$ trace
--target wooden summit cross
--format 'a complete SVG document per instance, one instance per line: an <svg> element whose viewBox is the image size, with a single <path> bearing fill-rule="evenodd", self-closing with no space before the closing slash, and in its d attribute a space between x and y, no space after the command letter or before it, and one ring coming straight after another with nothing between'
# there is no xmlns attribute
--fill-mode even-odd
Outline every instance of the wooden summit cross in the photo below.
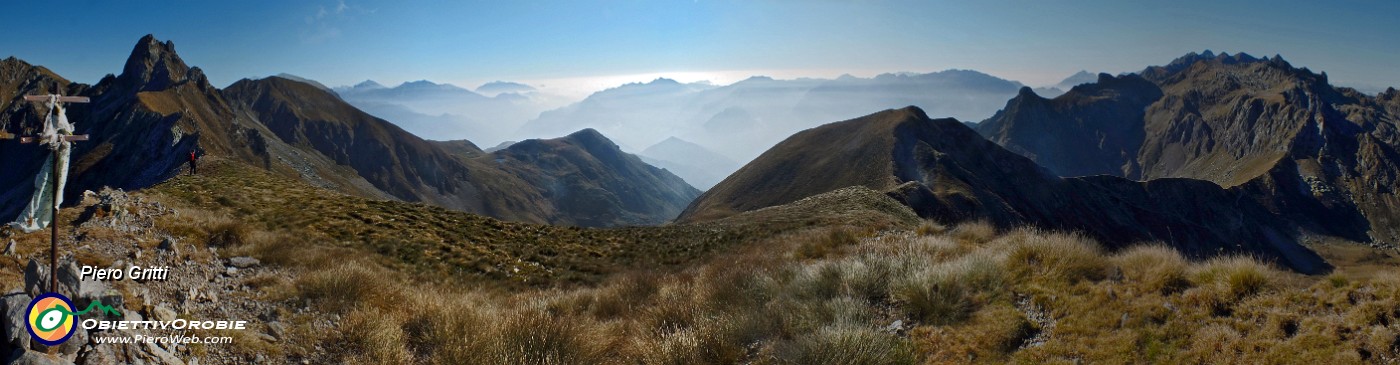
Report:
<svg viewBox="0 0 1400 365"><path fill-rule="evenodd" d="M51 200L51 216L49 224L51 229L51 263L50 268L51 278L49 292L57 292L57 262L58 218L59 198L62 193L59 189L62 182L59 181L59 147L53 147L51 169L53 186ZM56 123L50 118L67 117L63 113L62 103L90 103L89 97L66 96L54 94L49 95L27 95L23 97L27 101L52 103L44 122L45 124ZM75 135L69 134L56 136L57 142L63 142L84 141L88 140L89 135ZM20 138L20 143L46 143L44 136L25 136ZM56 134L59 132L57 126L52 126ZM61 90L56 85L55 90ZM69 293L75 296L79 293Z"/></svg>

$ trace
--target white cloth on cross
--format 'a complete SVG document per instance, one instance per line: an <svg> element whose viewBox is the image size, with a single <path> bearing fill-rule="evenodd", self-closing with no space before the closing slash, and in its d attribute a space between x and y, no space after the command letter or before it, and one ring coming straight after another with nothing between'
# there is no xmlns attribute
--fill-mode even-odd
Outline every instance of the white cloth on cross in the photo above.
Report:
<svg viewBox="0 0 1400 365"><path fill-rule="evenodd" d="M37 141L48 147L52 153L57 155L58 171L57 179L54 178L54 157L46 158L43 166L34 179L35 190L28 205L10 226L27 233L45 229L53 220L53 208L62 204L62 193L68 172L71 143L62 137L72 134L74 127L68 120L56 96L50 96L49 100L45 103L48 111L43 130Z"/></svg>

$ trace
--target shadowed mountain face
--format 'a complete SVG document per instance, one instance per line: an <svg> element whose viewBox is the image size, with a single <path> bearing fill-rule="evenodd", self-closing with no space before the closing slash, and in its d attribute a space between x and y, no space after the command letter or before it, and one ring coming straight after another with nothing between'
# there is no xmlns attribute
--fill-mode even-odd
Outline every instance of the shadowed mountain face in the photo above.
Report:
<svg viewBox="0 0 1400 365"><path fill-rule="evenodd" d="M909 107L810 129L786 139L697 199L681 216L682 221L708 220L788 202L847 186L859 185L890 193L923 216L950 222L982 218L1004 227L1026 224L1047 228L1083 231L1114 247L1147 240L1162 241L1195 258L1227 253L1258 255L1303 272L1319 272L1329 268L1317 255L1297 244L1289 223L1252 199L1236 199L1245 192L1240 189L1224 189L1212 182L1186 179L1162 179L1143 183L1112 176L1061 178L1030 160L983 139L969 127L953 119L929 119L920 109Z"/></svg>
<svg viewBox="0 0 1400 365"><path fill-rule="evenodd" d="M1178 177L1205 180L1244 191L1275 214L1288 217L1307 232L1391 245L1400 241L1400 199L1394 191L1397 181L1397 116L1392 93L1370 97L1350 89L1331 87L1325 75L1293 67L1279 57L1260 59L1244 54L1231 55L1187 54L1165 66L1147 68L1140 73L1116 77L1101 74L1098 83L1081 85L1055 99L1047 100L1025 92L1009 102L1004 110L976 127L984 136L1065 176L1105 174L1143 180Z"/></svg>
<svg viewBox="0 0 1400 365"><path fill-rule="evenodd" d="M1053 100L1041 98L1028 88L1022 88L1016 98L987 122L976 126L992 140L1015 152L1031 158L1041 165L1064 176L1078 176L1104 174L1122 175L1124 171L1137 171L1135 156L1145 137L1145 132L1141 123L1129 123L1124 120L1140 120L1147 105L1161 97L1161 91L1151 82L1136 76L1117 78L1101 73L1098 83L1084 84Z"/></svg>
<svg viewBox="0 0 1400 365"><path fill-rule="evenodd" d="M540 189L543 196L553 202L558 215L569 217L575 224L583 226L602 226L615 225L619 222L632 225L660 224L674 218L700 192L669 172L643 163L637 156L622 152L615 144L593 129L586 129L563 138L548 140L525 140L480 158Z"/></svg>
<svg viewBox="0 0 1400 365"><path fill-rule="evenodd" d="M672 218L699 193L675 176L639 161L596 132L584 131L559 139L526 141L488 155L468 142L428 142L387 122L364 113L340 99L304 83L275 77L258 80L243 80L224 90L229 99L249 108L280 138L295 146L303 146L339 164L351 167L357 175L393 197L408 201L421 201L454 209L522 221L588 226L645 225L664 223ZM550 146L554 148L530 148L526 146Z"/></svg>
<svg viewBox="0 0 1400 365"><path fill-rule="evenodd" d="M73 84L45 69L11 58L0 62L1 123L9 134L28 135L39 125L43 108L22 100L22 95L50 93L56 84L65 94L90 96L93 103L69 105L69 116L92 140L76 143L67 194L70 199L85 190L97 190L104 186L131 189L144 188L182 172L189 152L244 163L339 192L373 198L423 202L459 210L526 222L600 226L659 224L672 218L699 193L675 176L626 155L600 135L588 136L588 148L518 152L507 168L467 141L429 142L355 108L324 88L282 77L240 81L222 91L209 85L200 69L188 67L174 51L174 44L146 36L137 43L120 76L108 76L95 86ZM33 172L38 170L46 151L31 145L0 143L0 151L7 157L0 169L17 172L0 176L0 214L12 218L32 191ZM594 188L594 193L627 198L590 202L587 210L577 209L577 201L559 194L558 181ZM580 137L570 136L545 143L568 143Z"/></svg>
<svg viewBox="0 0 1400 365"><path fill-rule="evenodd" d="M91 140L75 144L66 196L70 198L88 189L95 190L103 186L129 189L147 186L163 180L180 168L192 149L268 168L276 145L265 137L268 133L249 117L229 106L209 83L200 69L188 67L175 53L173 42L162 43L147 35L136 44L120 75L109 75L93 86L62 82L65 93L91 97L91 104L68 104L68 117L78 126L78 132L91 135ZM6 70L21 71L15 76L37 82L29 84L6 85L4 93L14 93L5 112L10 133L33 134L43 115L33 112L43 107L22 100L20 94L48 94L53 78L42 68L25 68L23 62L11 59ZM2 182L5 193L0 198L0 215L9 216L17 212L32 191L27 182L47 151L35 146L5 143L3 148L13 150L16 154L5 153L4 170L18 172L6 175Z"/></svg>

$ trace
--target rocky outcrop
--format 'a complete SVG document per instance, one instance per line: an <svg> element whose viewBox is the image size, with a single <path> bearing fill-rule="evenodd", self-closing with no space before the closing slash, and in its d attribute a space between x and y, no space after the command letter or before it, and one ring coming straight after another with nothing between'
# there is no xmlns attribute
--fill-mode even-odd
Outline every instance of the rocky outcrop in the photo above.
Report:
<svg viewBox="0 0 1400 365"><path fill-rule="evenodd" d="M1101 76L1098 83L1081 85L1052 101L1024 95L1010 101L1002 112L977 126L982 135L1065 176L1105 174L1140 180L1187 178L1210 181L1235 190L1309 234L1333 236L1384 246L1399 244L1400 196L1393 192L1400 166L1397 162L1397 123L1400 116L1393 90L1371 97L1349 89L1330 86L1326 75L1294 67L1280 57L1258 58L1245 54L1215 54L1208 51L1202 54L1191 53L1167 64L1120 77ZM1137 87L1125 87L1124 80L1136 80Z"/></svg>
<svg viewBox="0 0 1400 365"><path fill-rule="evenodd" d="M1140 170L1136 156L1147 134L1140 123L1123 122L1142 119L1145 107L1162 96L1162 91L1149 81L1134 75L1118 77L1100 73L1097 83L1083 84L1054 99L1041 98L1028 88L1022 88L1021 92L993 117L977 126L978 131L993 141L1036 162L1062 176L1112 175L1129 176Z"/></svg>
<svg viewBox="0 0 1400 365"><path fill-rule="evenodd" d="M216 250L170 249L182 245L172 240L163 248L152 247L156 239L171 233L153 229L155 220L180 215L176 211L141 197L110 188L99 193L88 193L78 206L86 213L79 216L72 235L65 232L61 238L87 257L103 257L111 261L107 268L125 269L128 261L150 267L168 267L173 271L166 280L119 280L100 282L79 280L77 264L67 259L60 260L58 293L69 296L77 310L86 309L94 300L113 308L117 314L97 309L82 315L79 319L101 318L127 321L191 319L214 320L245 320L266 319L276 324L277 311L274 305L250 296L241 296L246 280L259 275L283 275L257 265L244 265L243 269L228 271ZM79 327L72 337L52 351L33 341L25 328L25 313L33 295L48 291L49 269L42 261L30 260L21 283L28 290L0 295L0 362L46 364L138 364L233 363L266 362L234 355L224 346L206 347L197 353L193 345L169 343L97 343L97 338L124 338L178 335L197 336L223 336L229 332L178 331L165 329L86 330ZM263 341L262 328L254 327L245 331L248 341ZM123 232L120 238L90 233L111 231ZM252 258L236 257L230 261L246 261ZM131 244L132 240L151 244Z"/></svg>

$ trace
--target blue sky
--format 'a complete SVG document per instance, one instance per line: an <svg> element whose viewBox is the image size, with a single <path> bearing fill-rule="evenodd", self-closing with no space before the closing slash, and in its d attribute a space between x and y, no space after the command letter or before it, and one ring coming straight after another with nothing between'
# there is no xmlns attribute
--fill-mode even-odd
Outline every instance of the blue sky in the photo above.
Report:
<svg viewBox="0 0 1400 365"><path fill-rule="evenodd" d="M336 86L373 78L391 86L403 81L426 79L472 87L491 80L558 81L625 75L662 75L680 73L723 83L751 73L784 77L973 69L1035 85L1052 84L1078 70L1125 72L1167 62L1183 54L1206 49L1262 55L1281 54L1293 64L1327 72L1335 83L1368 87L1400 86L1400 3L1387 1L1327 2L1280 1L1253 3L1234 1L975 1L544 1L249 1L203 2L177 1L25 1L8 4L0 45L0 57L12 55L50 68L75 81L90 83L119 70L135 41L147 32L174 43L186 62L203 68L214 84L222 87L238 79L288 72Z"/></svg>

